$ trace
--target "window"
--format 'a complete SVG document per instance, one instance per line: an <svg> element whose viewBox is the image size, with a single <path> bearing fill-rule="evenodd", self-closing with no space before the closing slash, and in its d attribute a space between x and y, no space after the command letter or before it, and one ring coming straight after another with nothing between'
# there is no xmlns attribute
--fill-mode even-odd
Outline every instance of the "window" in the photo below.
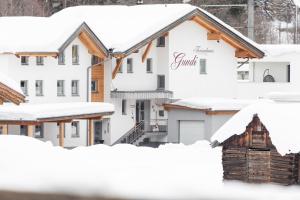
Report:
<svg viewBox="0 0 300 200"><path fill-rule="evenodd" d="M127 73L133 73L133 62L132 58L128 58L127 61Z"/></svg>
<svg viewBox="0 0 300 200"><path fill-rule="evenodd" d="M164 117L164 110L159 110L159 117Z"/></svg>
<svg viewBox="0 0 300 200"><path fill-rule="evenodd" d="M64 80L58 80L57 83L57 96L64 96Z"/></svg>
<svg viewBox="0 0 300 200"><path fill-rule="evenodd" d="M27 56L21 56L21 65L28 65L29 63L29 57Z"/></svg>
<svg viewBox="0 0 300 200"><path fill-rule="evenodd" d="M78 45L73 45L72 48L72 63L75 64L79 64L79 58Z"/></svg>
<svg viewBox="0 0 300 200"><path fill-rule="evenodd" d="M28 126L22 125L20 127L20 135L28 136Z"/></svg>
<svg viewBox="0 0 300 200"><path fill-rule="evenodd" d="M99 57L92 55L91 60L91 65L95 65L100 63L101 61Z"/></svg>
<svg viewBox="0 0 300 200"><path fill-rule="evenodd" d="M44 63L44 58L41 56L37 56L36 59L36 65L43 65Z"/></svg>
<svg viewBox="0 0 300 200"><path fill-rule="evenodd" d="M206 59L200 59L200 74L207 74L206 67Z"/></svg>
<svg viewBox="0 0 300 200"><path fill-rule="evenodd" d="M127 113L127 107L126 109L127 105L127 101L123 99L122 102L122 115L126 115Z"/></svg>
<svg viewBox="0 0 300 200"><path fill-rule="evenodd" d="M65 53L63 52L59 52L58 59L58 65L64 65L65 63Z"/></svg>
<svg viewBox="0 0 300 200"><path fill-rule="evenodd" d="M146 69L147 73L152 73L152 58L148 58L147 61L146 65Z"/></svg>
<svg viewBox="0 0 300 200"><path fill-rule="evenodd" d="M28 94L28 81L26 80L21 80L20 82L20 86L22 90L24 95L27 96Z"/></svg>
<svg viewBox="0 0 300 200"><path fill-rule="evenodd" d="M157 41L157 47L165 47L165 36L162 36L158 38Z"/></svg>
<svg viewBox="0 0 300 200"><path fill-rule="evenodd" d="M44 134L44 129L43 125L36 125L35 128L35 138L43 138Z"/></svg>
<svg viewBox="0 0 300 200"><path fill-rule="evenodd" d="M71 128L72 134L71 132L71 137L75 137L73 138L77 137L80 137L79 128L79 121L73 121L71 124Z"/></svg>
<svg viewBox="0 0 300 200"><path fill-rule="evenodd" d="M41 80L36 80L35 86L36 88L36 96L43 96L43 81Z"/></svg>
<svg viewBox="0 0 300 200"><path fill-rule="evenodd" d="M157 88L157 89L162 90L166 89L165 88L165 76L163 75L158 75Z"/></svg>
<svg viewBox="0 0 300 200"><path fill-rule="evenodd" d="M98 81L96 80L92 80L91 83L91 92L98 92Z"/></svg>
<svg viewBox="0 0 300 200"><path fill-rule="evenodd" d="M79 96L79 80L72 80L71 84L72 96Z"/></svg>

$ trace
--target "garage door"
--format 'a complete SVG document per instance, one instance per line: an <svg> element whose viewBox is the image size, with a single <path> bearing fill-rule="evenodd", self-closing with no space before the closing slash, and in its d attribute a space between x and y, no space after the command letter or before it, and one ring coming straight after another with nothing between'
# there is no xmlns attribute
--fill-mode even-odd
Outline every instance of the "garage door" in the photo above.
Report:
<svg viewBox="0 0 300 200"><path fill-rule="evenodd" d="M205 136L205 134L204 121L200 120L194 121L187 121L183 120L185 121L180 121L179 131L179 135L180 143L187 144L192 144L199 140L203 140Z"/></svg>

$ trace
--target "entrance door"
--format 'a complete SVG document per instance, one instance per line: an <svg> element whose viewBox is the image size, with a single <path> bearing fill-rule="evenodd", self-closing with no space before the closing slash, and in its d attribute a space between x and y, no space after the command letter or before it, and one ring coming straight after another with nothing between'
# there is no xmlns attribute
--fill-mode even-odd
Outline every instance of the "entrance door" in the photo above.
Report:
<svg viewBox="0 0 300 200"><path fill-rule="evenodd" d="M136 101L136 123L138 123L145 120L145 101L138 100L140 101Z"/></svg>
<svg viewBox="0 0 300 200"><path fill-rule="evenodd" d="M103 144L104 140L102 138L102 121L95 121L94 124L94 144Z"/></svg>
<svg viewBox="0 0 300 200"><path fill-rule="evenodd" d="M143 130L148 130L150 122L150 101L148 100L137 100L136 103L136 123L144 122Z"/></svg>
<svg viewBox="0 0 300 200"><path fill-rule="evenodd" d="M185 120L181 120L179 126L179 142L187 145L195 143L196 141L205 139L205 134L204 121L202 120L189 121Z"/></svg>

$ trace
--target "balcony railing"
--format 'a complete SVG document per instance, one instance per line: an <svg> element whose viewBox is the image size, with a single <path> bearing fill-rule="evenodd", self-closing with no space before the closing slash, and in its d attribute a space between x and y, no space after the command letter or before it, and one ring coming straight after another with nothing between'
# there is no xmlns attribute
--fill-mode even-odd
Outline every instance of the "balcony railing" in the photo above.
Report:
<svg viewBox="0 0 300 200"><path fill-rule="evenodd" d="M152 119L148 122L144 121L144 131L147 132L167 132L167 130L168 120L166 119Z"/></svg>

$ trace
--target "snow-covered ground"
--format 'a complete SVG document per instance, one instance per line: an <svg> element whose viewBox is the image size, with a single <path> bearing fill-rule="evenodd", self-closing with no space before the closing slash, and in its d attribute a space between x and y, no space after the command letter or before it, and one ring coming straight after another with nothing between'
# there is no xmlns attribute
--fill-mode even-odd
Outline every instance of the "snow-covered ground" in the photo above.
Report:
<svg viewBox="0 0 300 200"><path fill-rule="evenodd" d="M300 186L285 187L270 185L251 185L234 182L222 182L221 148L211 148L208 142L200 141L193 145L187 146L180 144L167 144L157 149L131 146L132 145L117 145L113 147L102 145L97 145L89 147L80 147L72 150L68 150L57 147L53 147L51 143L45 143L35 139L23 136L0 136L0 189L43 192L56 192L86 195L103 195L126 198L169 199L271 199L300 199Z"/></svg>

